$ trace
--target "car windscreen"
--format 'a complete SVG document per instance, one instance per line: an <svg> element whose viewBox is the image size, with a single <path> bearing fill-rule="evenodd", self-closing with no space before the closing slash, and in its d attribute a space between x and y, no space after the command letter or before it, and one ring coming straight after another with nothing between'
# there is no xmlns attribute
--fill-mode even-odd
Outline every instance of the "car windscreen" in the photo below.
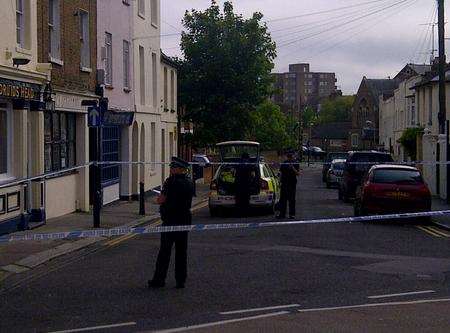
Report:
<svg viewBox="0 0 450 333"><path fill-rule="evenodd" d="M339 152L335 153L329 153L327 157L327 162L330 162L335 159L346 159L348 157L348 153L344 152L341 153Z"/></svg>
<svg viewBox="0 0 450 333"><path fill-rule="evenodd" d="M365 153L359 153L353 155L348 161L350 166L354 166L352 168L358 172L366 172L372 165L376 164L380 164L389 162L393 162L391 155L387 154Z"/></svg>
<svg viewBox="0 0 450 333"><path fill-rule="evenodd" d="M373 183L394 184L422 184L423 180L419 171L412 170L390 169L377 169L379 170L374 170L373 175Z"/></svg>

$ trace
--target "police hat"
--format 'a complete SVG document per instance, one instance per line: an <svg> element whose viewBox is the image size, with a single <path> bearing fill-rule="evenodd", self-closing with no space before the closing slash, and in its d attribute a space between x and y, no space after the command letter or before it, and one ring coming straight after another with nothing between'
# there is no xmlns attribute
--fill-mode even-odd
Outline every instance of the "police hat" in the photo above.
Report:
<svg viewBox="0 0 450 333"><path fill-rule="evenodd" d="M173 156L171 159L170 167L173 168L181 168L188 169L189 167L189 163L180 158Z"/></svg>

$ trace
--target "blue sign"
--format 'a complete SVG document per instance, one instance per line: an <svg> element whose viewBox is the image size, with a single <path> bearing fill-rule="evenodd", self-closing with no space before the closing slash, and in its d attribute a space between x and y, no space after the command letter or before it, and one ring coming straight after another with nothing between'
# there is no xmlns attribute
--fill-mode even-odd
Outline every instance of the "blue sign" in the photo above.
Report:
<svg viewBox="0 0 450 333"><path fill-rule="evenodd" d="M96 106L94 106L88 108L88 127L100 127L102 124L102 118L100 108Z"/></svg>

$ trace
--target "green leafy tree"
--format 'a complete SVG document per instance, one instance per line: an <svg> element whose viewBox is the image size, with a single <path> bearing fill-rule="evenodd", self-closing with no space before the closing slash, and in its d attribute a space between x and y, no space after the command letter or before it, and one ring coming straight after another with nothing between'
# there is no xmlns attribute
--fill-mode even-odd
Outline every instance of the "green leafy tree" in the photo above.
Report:
<svg viewBox="0 0 450 333"><path fill-rule="evenodd" d="M399 142L403 147L407 155L414 161L416 160L417 154L417 137L423 133L423 128L407 128L402 134L401 138L398 140Z"/></svg>
<svg viewBox="0 0 450 333"><path fill-rule="evenodd" d="M292 117L285 116L278 106L269 101L265 101L256 108L256 110L251 113L251 123L253 127L251 133L251 138L256 141L260 142L262 150L274 150L281 151L287 148L295 147L298 138L297 131L297 124Z"/></svg>
<svg viewBox="0 0 450 333"><path fill-rule="evenodd" d="M351 110L356 96L341 96L337 97L328 99L321 104L321 108L320 112L318 116L318 123L343 122L347 121L351 121Z"/></svg>
<svg viewBox="0 0 450 333"><path fill-rule="evenodd" d="M194 122L195 126L194 139L197 145L206 146L225 140L248 138L252 127L251 120L251 112L270 95L273 80L271 73L276 52L275 44L272 40L265 23L262 23L262 13L254 13L251 18L246 19L234 13L232 3L228 1L224 3L223 12L214 0L210 7L203 11L192 10L185 13L183 24L186 29L181 38L181 46L184 56L184 60L179 60L180 105L185 106L187 111L186 118Z"/></svg>
<svg viewBox="0 0 450 333"><path fill-rule="evenodd" d="M318 119L317 114L311 107L306 107L302 112L302 120L305 127L307 127L311 125L309 124L316 124Z"/></svg>

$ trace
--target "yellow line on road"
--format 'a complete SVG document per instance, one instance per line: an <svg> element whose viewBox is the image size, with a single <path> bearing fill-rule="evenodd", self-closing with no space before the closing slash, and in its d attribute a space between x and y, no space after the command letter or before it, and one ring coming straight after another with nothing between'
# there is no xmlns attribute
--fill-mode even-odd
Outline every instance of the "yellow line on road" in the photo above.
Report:
<svg viewBox="0 0 450 333"><path fill-rule="evenodd" d="M442 238L442 236L436 233L431 230L430 230L425 227L419 226L415 226L419 229L435 237Z"/></svg>
<svg viewBox="0 0 450 333"><path fill-rule="evenodd" d="M138 235L136 234L126 234L128 235L119 236L121 237L109 241L104 243L107 246L114 246L121 243L126 241ZM157 220L157 221L149 225L149 227L154 227L158 226L162 223L161 220Z"/></svg>
<svg viewBox="0 0 450 333"><path fill-rule="evenodd" d="M434 227L429 226L428 229L434 232L443 236L444 237L450 238L450 234L449 234Z"/></svg>

